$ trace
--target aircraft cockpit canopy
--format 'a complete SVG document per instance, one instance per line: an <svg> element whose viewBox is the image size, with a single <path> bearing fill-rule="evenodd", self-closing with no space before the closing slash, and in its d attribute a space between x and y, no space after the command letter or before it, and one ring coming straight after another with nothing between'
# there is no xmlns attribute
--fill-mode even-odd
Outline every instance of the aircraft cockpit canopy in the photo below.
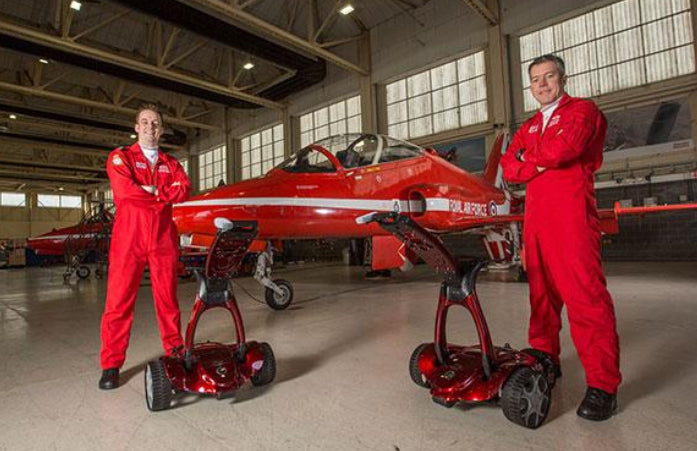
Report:
<svg viewBox="0 0 697 451"><path fill-rule="evenodd" d="M323 139L303 148L279 165L278 168L295 173L311 173L336 172L337 169L334 164L324 153L317 149L322 148L334 155L344 169L351 169L381 163L385 163L419 156L423 153L424 149L416 145L403 141L382 135L372 134L348 134L333 136Z"/></svg>

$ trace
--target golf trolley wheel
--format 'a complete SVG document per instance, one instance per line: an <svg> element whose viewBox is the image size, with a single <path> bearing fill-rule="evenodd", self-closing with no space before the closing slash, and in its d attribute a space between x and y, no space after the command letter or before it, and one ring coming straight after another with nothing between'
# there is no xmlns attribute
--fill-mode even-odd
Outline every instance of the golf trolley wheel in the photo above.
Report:
<svg viewBox="0 0 697 451"><path fill-rule="evenodd" d="M547 381L546 375L535 371L528 367L523 366L514 370L504 385L501 396L501 403L504 415L511 421L522 426L533 429L539 427L546 419L550 406L551 390Z"/></svg>
<svg viewBox="0 0 697 451"><path fill-rule="evenodd" d="M147 406L150 411L160 411L169 408L172 398L172 386L168 378L162 361L160 359L148 362L145 373L145 386L146 402Z"/></svg>
<svg viewBox="0 0 697 451"><path fill-rule="evenodd" d="M263 363L261 368L256 373L251 376L251 381L254 386L261 386L272 382L275 377L276 371L276 361L272 349L268 343L260 343L263 356Z"/></svg>
<svg viewBox="0 0 697 451"><path fill-rule="evenodd" d="M79 266L76 270L77 275L80 279L84 279L88 278L91 272L90 268L86 266Z"/></svg>
<svg viewBox="0 0 697 451"><path fill-rule="evenodd" d="M433 344L429 343L423 343L416 347L412 354L410 358L409 365L409 371L411 378L415 384L421 387L430 388L430 383L426 379L420 369L419 366L420 359L425 349L426 349ZM433 364L435 367L435 360Z"/></svg>
<svg viewBox="0 0 697 451"><path fill-rule="evenodd" d="M275 279L274 282L282 292L280 295L270 288L267 287L265 291L265 299L267 304L274 310L284 310L290 305L293 299L293 289L291 284L289 281L282 279Z"/></svg>

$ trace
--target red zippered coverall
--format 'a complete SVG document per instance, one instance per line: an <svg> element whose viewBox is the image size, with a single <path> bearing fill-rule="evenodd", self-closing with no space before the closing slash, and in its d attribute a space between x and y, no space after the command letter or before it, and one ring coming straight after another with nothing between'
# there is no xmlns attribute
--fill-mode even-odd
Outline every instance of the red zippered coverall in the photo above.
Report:
<svg viewBox="0 0 697 451"><path fill-rule="evenodd" d="M191 185L185 172L176 159L160 151L155 165L151 167L137 143L130 146L116 149L110 153L107 163L107 171L111 184L116 211L110 246L106 304L101 324L101 369L120 368L123 364L129 340L136 297L146 262L149 266L154 301L163 347L168 354L183 343L180 327L180 313L176 291L177 284L178 236L172 217L172 203L185 201L190 195ZM146 192L140 185L157 186L157 195Z"/></svg>
<svg viewBox="0 0 697 451"><path fill-rule="evenodd" d="M529 283L531 311L529 327L529 343L533 348L549 353L558 364L560 351L561 309L566 304L572 338L586 373L586 385L615 394L621 379L619 368L619 347L613 301L608 291L601 265L599 220L594 192L594 173L601 166L607 125L605 118L592 101L569 97L565 94L552 114L545 129L541 111L525 122L515 134L501 163L505 180L516 183L526 183L525 215L523 237L526 267ZM521 162L516 156L518 149L524 149ZM548 168L539 173L537 166Z"/></svg>

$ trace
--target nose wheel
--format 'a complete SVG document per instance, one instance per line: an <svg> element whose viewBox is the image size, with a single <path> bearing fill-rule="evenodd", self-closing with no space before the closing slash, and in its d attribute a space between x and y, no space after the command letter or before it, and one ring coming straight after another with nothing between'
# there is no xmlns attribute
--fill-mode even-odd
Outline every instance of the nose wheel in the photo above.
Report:
<svg viewBox="0 0 697 451"><path fill-rule="evenodd" d="M282 279L276 279L271 282L276 285L278 292L271 287L266 287L265 292L265 299L267 304L274 310L284 310L290 305L293 299L293 289L291 284L289 281Z"/></svg>

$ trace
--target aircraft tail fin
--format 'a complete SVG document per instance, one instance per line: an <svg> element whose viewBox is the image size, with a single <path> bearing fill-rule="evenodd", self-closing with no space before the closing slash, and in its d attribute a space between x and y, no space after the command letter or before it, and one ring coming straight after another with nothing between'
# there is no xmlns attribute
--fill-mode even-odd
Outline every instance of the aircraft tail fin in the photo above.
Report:
<svg viewBox="0 0 697 451"><path fill-rule="evenodd" d="M499 164L501 158L508 144L508 137L506 133L500 133L497 137L486 164L482 177L484 181L494 185L498 188L502 188L503 184L502 171Z"/></svg>

